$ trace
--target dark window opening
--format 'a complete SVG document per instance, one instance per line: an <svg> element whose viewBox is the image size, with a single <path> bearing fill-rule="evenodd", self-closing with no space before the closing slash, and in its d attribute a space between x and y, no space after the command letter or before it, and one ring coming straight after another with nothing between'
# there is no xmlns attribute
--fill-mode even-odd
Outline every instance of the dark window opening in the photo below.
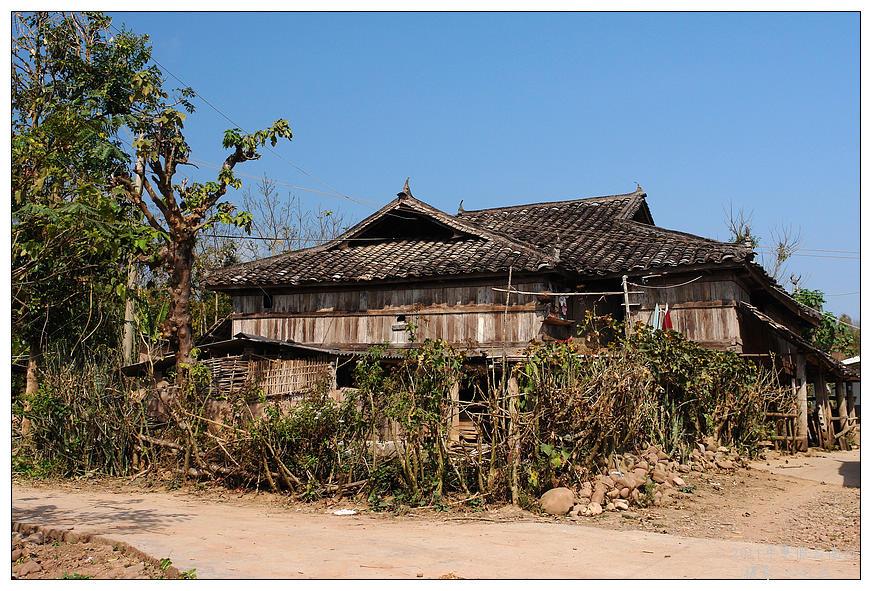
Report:
<svg viewBox="0 0 872 591"><path fill-rule="evenodd" d="M489 418L487 403L487 391L490 386L486 369L467 366L467 377L461 381L458 395L461 409L459 415L460 438L463 442L474 443L481 436L483 444L491 441L493 427Z"/></svg>
<svg viewBox="0 0 872 591"><path fill-rule="evenodd" d="M271 295L267 294L263 294L262 306L264 310L268 309L272 309L273 307L273 299Z"/></svg>

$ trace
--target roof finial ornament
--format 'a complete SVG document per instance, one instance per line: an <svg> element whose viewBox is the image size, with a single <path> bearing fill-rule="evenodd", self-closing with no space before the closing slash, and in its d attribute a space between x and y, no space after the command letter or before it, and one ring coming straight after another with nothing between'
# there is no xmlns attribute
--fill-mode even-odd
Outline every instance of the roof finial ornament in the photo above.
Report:
<svg viewBox="0 0 872 591"><path fill-rule="evenodd" d="M463 199L461 199L459 204L458 207L457 214L459 215L465 212L464 208L463 207Z"/></svg>
<svg viewBox="0 0 872 591"><path fill-rule="evenodd" d="M645 192L641 185L640 185L637 180L635 183L636 184L636 188L635 193L640 194L644 194Z"/></svg>
<svg viewBox="0 0 872 591"><path fill-rule="evenodd" d="M408 197L412 197L412 195L409 184L409 177L406 178L403 189L400 193L396 194L398 198L403 199Z"/></svg>

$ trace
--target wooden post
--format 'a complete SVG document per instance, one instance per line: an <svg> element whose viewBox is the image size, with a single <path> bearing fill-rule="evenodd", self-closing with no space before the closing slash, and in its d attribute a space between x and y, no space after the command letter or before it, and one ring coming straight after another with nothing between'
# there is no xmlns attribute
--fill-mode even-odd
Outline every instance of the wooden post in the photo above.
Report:
<svg viewBox="0 0 872 591"><path fill-rule="evenodd" d="M459 397L460 385L459 381L452 386L450 391L451 407L451 422L449 428L449 439L453 442L460 442L460 420Z"/></svg>
<svg viewBox="0 0 872 591"><path fill-rule="evenodd" d="M796 371L793 380L794 391L796 395L797 411L796 427L795 434L799 439L797 443L797 449L800 451L808 451L808 445L807 387L806 372L806 360L804 354L796 352Z"/></svg>
<svg viewBox="0 0 872 591"><path fill-rule="evenodd" d="M819 368L815 373L814 390L815 390L816 410L816 419L820 425L821 433L821 439L820 444L827 449L832 449L833 443L833 433L831 417L831 409L829 401L829 393L826 386L825 375L823 368Z"/></svg>
<svg viewBox="0 0 872 591"><path fill-rule="evenodd" d="M519 500L520 447L519 424L518 404L519 390L517 378L512 374L508 380L509 414L509 452L511 459L511 471L510 475L511 479L511 493L513 505L518 506Z"/></svg>
<svg viewBox="0 0 872 591"><path fill-rule="evenodd" d="M856 399L855 398L854 384L857 382L852 382L848 385L847 400L847 414L850 419L856 419L855 403Z"/></svg>
<svg viewBox="0 0 872 591"><path fill-rule="evenodd" d="M627 275L622 275L622 284L624 300L625 314L625 334L629 336L631 327L630 320L630 309L628 288L627 279Z"/></svg>
<svg viewBox="0 0 872 591"><path fill-rule="evenodd" d="M849 424L845 390L846 391L845 381L840 380L835 383L837 417L834 423L833 430L838 433L843 433ZM849 449L847 445L846 437L843 435L838 441L840 449L845 450Z"/></svg>

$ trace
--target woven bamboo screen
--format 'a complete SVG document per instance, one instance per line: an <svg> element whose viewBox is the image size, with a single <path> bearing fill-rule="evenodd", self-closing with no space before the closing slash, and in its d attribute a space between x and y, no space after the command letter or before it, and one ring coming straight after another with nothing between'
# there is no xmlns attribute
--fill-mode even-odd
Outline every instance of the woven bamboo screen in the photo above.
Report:
<svg viewBox="0 0 872 591"><path fill-rule="evenodd" d="M212 386L219 394L231 394L247 389L261 388L266 396L279 396L302 393L310 390L327 380L329 386L332 381L333 367L329 358L325 356L303 359L253 359L242 355L205 359L200 362L210 368L213 377Z"/></svg>

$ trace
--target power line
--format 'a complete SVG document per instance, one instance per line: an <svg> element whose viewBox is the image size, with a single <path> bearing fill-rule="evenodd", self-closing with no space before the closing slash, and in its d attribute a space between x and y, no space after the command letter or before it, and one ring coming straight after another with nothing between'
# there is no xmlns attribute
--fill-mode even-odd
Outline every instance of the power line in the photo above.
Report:
<svg viewBox="0 0 872 591"><path fill-rule="evenodd" d="M820 254L808 254L804 252L793 252L790 256L802 257L819 258L832 259L855 260L859 260L862 258L859 256L848 256ZM760 248L760 249L771 253L776 251L776 249Z"/></svg>
<svg viewBox="0 0 872 591"><path fill-rule="evenodd" d="M331 191L325 191L297 185L283 180L266 177L270 181L278 185L297 190L338 198L347 198L345 195ZM189 158L189 162L196 164L210 166L220 168L221 165L202 160ZM238 172L233 173L237 176L254 180L264 180L263 176L259 176Z"/></svg>
<svg viewBox="0 0 872 591"><path fill-rule="evenodd" d="M340 191L326 181L305 170L300 166L285 158L268 145L263 146L277 157L303 174L331 189L338 195L350 201L360 204L366 204L373 205L373 203L356 199ZM217 113L234 126L248 133L241 125L237 123L213 104L205 97L167 68L152 55L150 59L160 68L185 87L190 89L194 95L198 97ZM124 34L114 24L110 23L110 26L119 34Z"/></svg>
<svg viewBox="0 0 872 591"><path fill-rule="evenodd" d="M850 254L860 254L860 251L850 250L824 249L801 248L796 250L799 252L820 252L827 253ZM777 248L769 245L760 245L759 248L771 250L777 250Z"/></svg>
<svg viewBox="0 0 872 591"><path fill-rule="evenodd" d="M266 177L273 183L289 188L311 193L318 194L336 198L342 198L342 195L329 191L324 191L294 184L283 180ZM202 160L189 158L188 162L198 165L205 165L220 168L220 165ZM240 172L235 172L236 176L256 180L263 180L264 177L260 177L253 175ZM119 139L126 145L135 151L136 149L132 144L130 140L119 135Z"/></svg>
<svg viewBox="0 0 872 591"><path fill-rule="evenodd" d="M634 286L647 289L671 289L687 285L695 282L703 278L702 274L694 279L681 283L667 286L648 286L627 281L627 283Z"/></svg>

